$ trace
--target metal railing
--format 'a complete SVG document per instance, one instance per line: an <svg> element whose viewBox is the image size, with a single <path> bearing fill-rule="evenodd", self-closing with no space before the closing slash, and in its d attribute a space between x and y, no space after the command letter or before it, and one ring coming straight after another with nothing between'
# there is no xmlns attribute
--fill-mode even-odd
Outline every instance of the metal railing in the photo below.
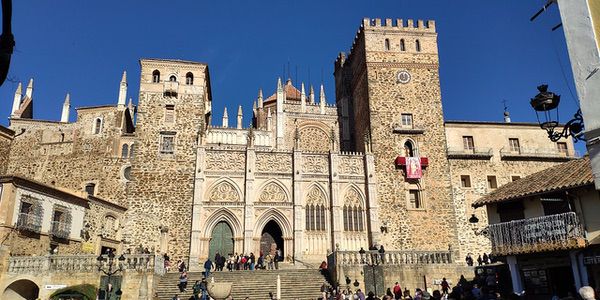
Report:
<svg viewBox="0 0 600 300"><path fill-rule="evenodd" d="M475 156L492 156L493 154L493 149L491 148L477 147L469 149L455 147L452 147L448 148L448 155L453 155L466 156L470 155Z"/></svg>
<svg viewBox="0 0 600 300"><path fill-rule="evenodd" d="M17 230L24 230L36 233L40 233L41 232L42 222L42 218L39 216L35 215L31 213L19 213L16 225Z"/></svg>
<svg viewBox="0 0 600 300"><path fill-rule="evenodd" d="M53 221L52 220L51 225L50 235L57 238L64 239L68 238L70 235L71 228L69 223L57 221Z"/></svg>
<svg viewBox="0 0 600 300"><path fill-rule="evenodd" d="M15 256L9 257L7 272L13 274L42 274L50 272L57 273L63 272L80 273L91 273L98 272L98 265L97 256L93 255L46 255L44 256ZM164 261L162 255L142 254L133 254L131 255L124 255L126 259L121 263L124 270L145 270L154 271L154 273L160 275L164 274ZM106 267L106 259L101 266Z"/></svg>
<svg viewBox="0 0 600 300"><path fill-rule="evenodd" d="M492 252L498 254L537 252L584 247L586 242L584 232L578 217L575 212L559 214L493 224L488 226L488 231L492 244Z"/></svg>
<svg viewBox="0 0 600 300"><path fill-rule="evenodd" d="M576 151L566 150L568 151L562 151L557 148L535 148L520 147L516 148L502 148L500 151L500 155L503 157L545 157L552 158L559 157L570 158L574 158L579 157L579 153Z"/></svg>

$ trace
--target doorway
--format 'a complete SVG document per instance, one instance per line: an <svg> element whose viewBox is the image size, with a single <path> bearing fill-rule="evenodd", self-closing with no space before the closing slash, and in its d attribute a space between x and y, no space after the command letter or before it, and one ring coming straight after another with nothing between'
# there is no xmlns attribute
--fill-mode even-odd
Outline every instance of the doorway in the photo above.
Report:
<svg viewBox="0 0 600 300"><path fill-rule="evenodd" d="M209 258L214 259L215 255L218 253L223 256L228 256L229 254L233 254L234 248L233 232L231 228L227 222L221 221L214 227L212 231L211 238L209 246Z"/></svg>
<svg viewBox="0 0 600 300"><path fill-rule="evenodd" d="M284 250L284 242L281 228L273 219L267 223L263 229L261 234L260 245L260 249L265 255L268 254L274 255L276 249L280 249L282 257L285 257Z"/></svg>

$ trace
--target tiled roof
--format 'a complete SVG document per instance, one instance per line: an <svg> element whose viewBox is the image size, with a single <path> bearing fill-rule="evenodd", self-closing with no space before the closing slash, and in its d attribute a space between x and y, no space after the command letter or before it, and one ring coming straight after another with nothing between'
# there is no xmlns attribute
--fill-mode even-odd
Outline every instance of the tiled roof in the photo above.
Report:
<svg viewBox="0 0 600 300"><path fill-rule="evenodd" d="M499 188L487 195L477 200L473 203L473 207L480 207L489 204L503 202L525 197L530 196L564 190L585 185L593 184L594 179L590 164L589 157L586 157L557 165L530 175L505 185Z"/></svg>
<svg viewBox="0 0 600 300"><path fill-rule="evenodd" d="M301 98L301 92L296 88L292 85L291 80L288 79L288 80L283 87L286 95L286 99L289 100L300 100ZM265 101L269 101L276 100L277 96L277 95L276 91L275 93L266 99Z"/></svg>

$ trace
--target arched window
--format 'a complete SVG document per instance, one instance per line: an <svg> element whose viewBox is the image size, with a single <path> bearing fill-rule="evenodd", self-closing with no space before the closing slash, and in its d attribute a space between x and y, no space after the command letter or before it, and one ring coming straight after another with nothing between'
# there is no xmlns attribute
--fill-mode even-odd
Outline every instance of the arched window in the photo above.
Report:
<svg viewBox="0 0 600 300"><path fill-rule="evenodd" d="M132 180L131 179L131 166L128 166L123 169L123 178L127 180L128 181Z"/></svg>
<svg viewBox="0 0 600 300"><path fill-rule="evenodd" d="M406 50L405 47L405 43L404 39L401 39L400 42L400 51L404 51Z"/></svg>
<svg viewBox="0 0 600 300"><path fill-rule="evenodd" d="M132 158L134 157L134 146L136 145L132 144L129 149L129 157Z"/></svg>
<svg viewBox="0 0 600 300"><path fill-rule="evenodd" d="M192 73L190 72L189 71L186 75L186 85L192 85L193 83L194 78Z"/></svg>
<svg viewBox="0 0 600 300"><path fill-rule="evenodd" d="M99 134L101 133L102 125L102 119L97 117L94 123L94 127L93 132L95 134Z"/></svg>
<svg viewBox="0 0 600 300"><path fill-rule="evenodd" d="M177 80L176 76L175 75L171 75L169 78L169 81L174 82L178 81Z"/></svg>
<svg viewBox="0 0 600 300"><path fill-rule="evenodd" d="M129 154L129 146L127 144L123 144L122 146L122 150L121 157L125 159L126 158L128 158Z"/></svg>
<svg viewBox="0 0 600 300"><path fill-rule="evenodd" d="M418 183L414 183L409 185L408 192L408 207L412 209L420 209L424 208L423 199L423 194L420 186Z"/></svg>
<svg viewBox="0 0 600 300"><path fill-rule="evenodd" d="M416 51L419 52L421 51L421 45L419 40L417 39L415 44L416 48Z"/></svg>
<svg viewBox="0 0 600 300"><path fill-rule="evenodd" d="M306 213L306 231L320 231L322 232L326 230L326 213L327 215L325 204L325 195L317 188L313 187L307 195L307 203L305 207Z"/></svg>
<svg viewBox="0 0 600 300"><path fill-rule="evenodd" d="M160 71L156 70L154 70L152 74L152 82L155 83L159 83L160 81Z"/></svg>
<svg viewBox="0 0 600 300"><path fill-rule="evenodd" d="M351 189L344 195L345 203L343 207L344 229L346 231L351 231L360 232L364 230L363 217L362 198L357 190Z"/></svg>
<svg viewBox="0 0 600 300"><path fill-rule="evenodd" d="M404 151L405 157L412 157L416 156L415 149L413 142L411 140L407 140L404 144Z"/></svg>
<svg viewBox="0 0 600 300"><path fill-rule="evenodd" d="M385 39L385 50L388 51L390 50L390 43L389 39Z"/></svg>

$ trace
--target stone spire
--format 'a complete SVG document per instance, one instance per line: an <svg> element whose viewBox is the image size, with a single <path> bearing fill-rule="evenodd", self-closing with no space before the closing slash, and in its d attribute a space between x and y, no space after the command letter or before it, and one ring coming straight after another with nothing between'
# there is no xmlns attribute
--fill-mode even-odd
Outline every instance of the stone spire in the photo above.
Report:
<svg viewBox="0 0 600 300"><path fill-rule="evenodd" d="M24 95L28 98L32 99L33 87L33 79L32 77L29 81L28 85L26 89L26 94Z"/></svg>
<svg viewBox="0 0 600 300"><path fill-rule="evenodd" d="M224 110L222 121L222 127L227 128L228 126L228 118L227 107L225 107Z"/></svg>
<svg viewBox="0 0 600 300"><path fill-rule="evenodd" d="M66 123L70 122L69 121L70 107L70 95L71 94L67 93L63 104L61 118L61 122Z"/></svg>
<svg viewBox="0 0 600 300"><path fill-rule="evenodd" d="M258 108L263 108L263 93L262 88L260 88L258 94Z"/></svg>
<svg viewBox="0 0 600 300"><path fill-rule="evenodd" d="M312 84L310 85L309 98L310 104L315 104L315 100L314 89L312 85Z"/></svg>
<svg viewBox="0 0 600 300"><path fill-rule="evenodd" d="M20 81L14 95L13 105L12 108L11 115L12 117L19 108L20 108L22 96L22 85Z"/></svg>
<svg viewBox="0 0 600 300"><path fill-rule="evenodd" d="M242 107L241 104L238 108L237 121L237 129L242 129L242 121L243 115L242 111Z"/></svg>
<svg viewBox="0 0 600 300"><path fill-rule="evenodd" d="M321 114L324 114L325 112L325 108L326 100L325 95L324 88L323 84L321 84L320 89L320 94L319 98L320 110Z"/></svg>
<svg viewBox="0 0 600 300"><path fill-rule="evenodd" d="M306 112L306 96L304 83L302 81L301 86L301 112Z"/></svg>
<svg viewBox="0 0 600 300"><path fill-rule="evenodd" d="M118 101L118 107L123 108L124 108L126 104L127 88L126 71L124 71L122 75L122 79L121 79L119 92Z"/></svg>

